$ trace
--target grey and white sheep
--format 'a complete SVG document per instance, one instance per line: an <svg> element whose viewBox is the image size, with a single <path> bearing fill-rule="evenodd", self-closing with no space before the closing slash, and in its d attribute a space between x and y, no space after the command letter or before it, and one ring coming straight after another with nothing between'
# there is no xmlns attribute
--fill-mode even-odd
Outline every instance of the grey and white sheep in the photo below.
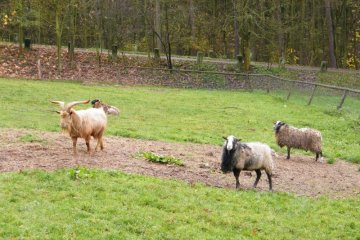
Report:
<svg viewBox="0 0 360 240"><path fill-rule="evenodd" d="M290 152L291 148L303 149L307 151L309 150L314 153L316 153L316 162L320 156L322 158L322 138L321 133L317 130L309 128L296 128L285 123L281 121L277 121L274 125L275 135L277 144L281 147L286 146L287 148L287 159L290 159Z"/></svg>
<svg viewBox="0 0 360 240"><path fill-rule="evenodd" d="M272 173L274 166L271 148L267 145L263 143L257 142L241 143L240 140L233 136L224 137L225 141L223 148L221 167L222 172L226 173L232 171L235 177L236 181L236 189L240 188L239 176L241 171L244 170L255 171L257 175L256 179L253 185L255 189L261 177L261 170L265 170L269 181L269 189L272 190Z"/></svg>
<svg viewBox="0 0 360 240"><path fill-rule="evenodd" d="M95 150L99 149L103 150L103 134L105 130L107 123L107 117L105 113L102 109L95 108L91 108L84 110L80 110L76 111L72 108L76 105L81 104L85 104L89 103L89 100L85 101L77 101L71 102L67 104L61 101L50 101L53 103L57 104L61 107L61 111L57 111L60 115L60 125L63 130L69 134L73 142L73 154L76 155L77 154L76 150L77 138L84 138L86 142L88 152L90 153L90 141L91 137L97 140L97 144Z"/></svg>
<svg viewBox="0 0 360 240"><path fill-rule="evenodd" d="M118 115L120 114L120 110L114 106L111 106L103 102L98 99L95 99L91 101L93 108L103 108L106 114L113 115Z"/></svg>

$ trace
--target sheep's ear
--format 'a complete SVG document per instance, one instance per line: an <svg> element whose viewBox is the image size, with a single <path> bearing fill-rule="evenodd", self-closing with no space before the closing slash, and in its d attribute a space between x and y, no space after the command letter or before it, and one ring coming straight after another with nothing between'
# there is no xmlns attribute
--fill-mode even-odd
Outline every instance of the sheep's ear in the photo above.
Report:
<svg viewBox="0 0 360 240"><path fill-rule="evenodd" d="M227 137L223 137L225 136L221 137L225 140L227 140Z"/></svg>
<svg viewBox="0 0 360 240"><path fill-rule="evenodd" d="M54 111L59 114L62 112L58 111Z"/></svg>

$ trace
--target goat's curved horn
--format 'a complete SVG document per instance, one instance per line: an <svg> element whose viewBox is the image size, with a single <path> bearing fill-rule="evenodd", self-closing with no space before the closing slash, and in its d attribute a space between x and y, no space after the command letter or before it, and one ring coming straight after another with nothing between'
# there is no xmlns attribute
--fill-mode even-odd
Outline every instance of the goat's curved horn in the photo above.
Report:
<svg viewBox="0 0 360 240"><path fill-rule="evenodd" d="M87 104L91 101L89 100L85 100L87 101L74 101L67 104L66 105L64 108L65 111L69 112L72 107L79 104Z"/></svg>
<svg viewBox="0 0 360 240"><path fill-rule="evenodd" d="M57 104L58 104L63 110L65 106L65 102L61 101L49 101L52 103Z"/></svg>

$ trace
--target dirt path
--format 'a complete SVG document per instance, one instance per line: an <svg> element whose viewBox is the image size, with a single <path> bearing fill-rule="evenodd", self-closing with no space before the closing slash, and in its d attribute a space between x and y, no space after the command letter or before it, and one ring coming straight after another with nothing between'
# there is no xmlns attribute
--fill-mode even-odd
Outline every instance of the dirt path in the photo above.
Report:
<svg viewBox="0 0 360 240"><path fill-rule="evenodd" d="M85 152L86 147L82 139L78 142L78 158L72 157L72 144L69 137L61 134L29 130L9 129L0 129L0 138L2 143L0 147L0 172L7 172L28 169L35 169L53 170L68 167L74 167L78 165L95 168L108 169L118 169L125 172L142 174L160 177L184 180L191 183L200 182L210 186L232 188L236 185L232 174L222 174L219 170L221 147L212 145L189 144L183 143L171 143L106 136L105 141L106 150L90 156ZM360 176L359 165L353 164L343 161L338 161L334 164L315 162L313 158L293 155L290 161L284 160L284 155L280 154L276 159L276 166L273 180L274 190L280 192L288 192L300 195L312 196L327 195L336 198L360 196ZM149 162L135 155L141 151L151 151L157 154L178 157L184 161L185 166L162 165ZM251 187L255 179L255 172L242 172L240 176L241 187L247 189ZM47 140L42 142L23 142L20 138L27 134ZM264 173L258 185L259 190L268 191L268 182Z"/></svg>

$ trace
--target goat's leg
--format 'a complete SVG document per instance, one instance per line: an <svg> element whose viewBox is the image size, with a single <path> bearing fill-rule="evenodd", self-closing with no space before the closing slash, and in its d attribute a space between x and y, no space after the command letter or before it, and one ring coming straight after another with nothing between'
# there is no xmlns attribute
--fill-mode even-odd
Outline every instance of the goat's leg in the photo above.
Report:
<svg viewBox="0 0 360 240"><path fill-rule="evenodd" d="M87 148L88 153L90 153L91 150L90 145L90 136L88 137L86 137L85 140Z"/></svg>
<svg viewBox="0 0 360 240"><path fill-rule="evenodd" d="M285 159L290 159L290 149L292 148L288 147L287 148L287 158Z"/></svg>
<svg viewBox="0 0 360 240"><path fill-rule="evenodd" d="M253 186L255 189L260 179L261 175L261 171L262 170L259 169L255 170L257 175L256 179Z"/></svg>
<svg viewBox="0 0 360 240"><path fill-rule="evenodd" d="M73 147L73 155L76 156L77 154L76 148L77 142L77 137L72 137Z"/></svg>
<svg viewBox="0 0 360 240"><path fill-rule="evenodd" d="M100 144L101 138L98 138L97 141L96 148L95 146L95 151L98 151L100 147Z"/></svg>
<svg viewBox="0 0 360 240"><path fill-rule="evenodd" d="M95 150L98 151L99 149L103 150L104 149L103 142L103 138L101 137L99 137L97 141L97 144Z"/></svg>
<svg viewBox="0 0 360 240"><path fill-rule="evenodd" d="M236 189L239 189L240 188L240 184L239 180L240 170L238 169L233 169L233 173L235 177L236 181Z"/></svg>
<svg viewBox="0 0 360 240"><path fill-rule="evenodd" d="M102 151L104 148L103 139L101 136L100 141L100 147Z"/></svg>
<svg viewBox="0 0 360 240"><path fill-rule="evenodd" d="M268 178L269 184L269 190L272 191L272 173L269 173L267 170L266 173Z"/></svg>

